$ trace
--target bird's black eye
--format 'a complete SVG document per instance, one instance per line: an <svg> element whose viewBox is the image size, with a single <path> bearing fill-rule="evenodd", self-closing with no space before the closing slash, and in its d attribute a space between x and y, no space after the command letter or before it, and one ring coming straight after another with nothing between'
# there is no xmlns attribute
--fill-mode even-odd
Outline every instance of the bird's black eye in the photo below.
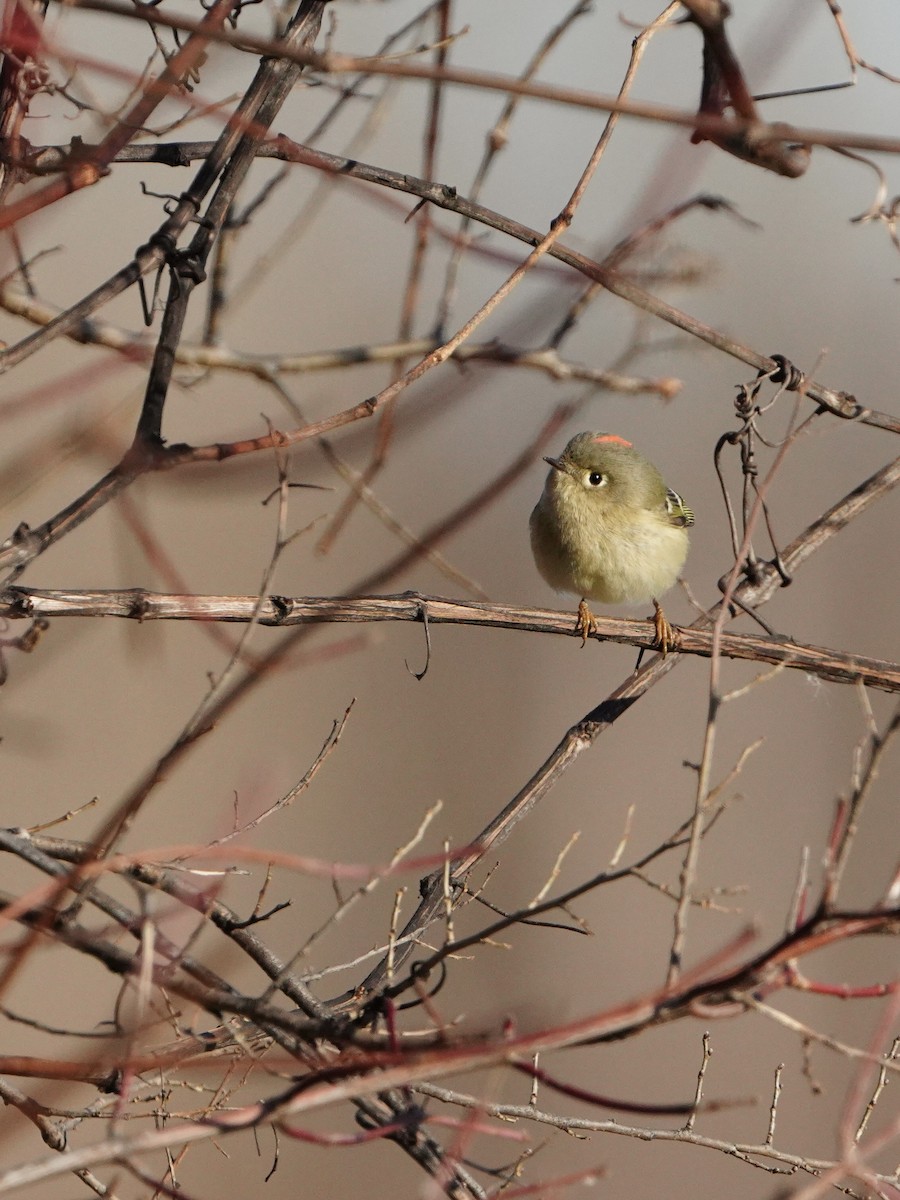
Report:
<svg viewBox="0 0 900 1200"><path fill-rule="evenodd" d="M595 471L589 473L587 480L588 484L592 487L598 487L605 484L606 480L602 473Z"/></svg>

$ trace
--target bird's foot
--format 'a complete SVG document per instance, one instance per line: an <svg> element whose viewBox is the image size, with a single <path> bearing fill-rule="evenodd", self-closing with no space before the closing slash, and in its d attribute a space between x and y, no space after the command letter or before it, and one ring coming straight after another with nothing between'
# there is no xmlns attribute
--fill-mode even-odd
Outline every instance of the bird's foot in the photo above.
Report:
<svg viewBox="0 0 900 1200"><path fill-rule="evenodd" d="M586 643L589 636L597 632L597 624L596 619L584 599L582 599L579 604L577 614L576 627L576 632L582 636L582 649Z"/></svg>
<svg viewBox="0 0 900 1200"><path fill-rule="evenodd" d="M663 657L667 655L669 648L678 649L678 634L668 621L662 608L658 601L654 597L653 601L655 612L653 619L655 627L655 648L659 649Z"/></svg>

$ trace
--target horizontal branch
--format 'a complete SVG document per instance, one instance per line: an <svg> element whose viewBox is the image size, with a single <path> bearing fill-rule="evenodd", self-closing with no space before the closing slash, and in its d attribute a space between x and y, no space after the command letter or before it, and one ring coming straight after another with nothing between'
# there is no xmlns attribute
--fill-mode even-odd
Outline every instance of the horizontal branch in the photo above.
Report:
<svg viewBox="0 0 900 1200"><path fill-rule="evenodd" d="M240 596L163 594L140 589L82 591L48 590L12 587L0 593L0 615L8 618L111 617L138 620L181 620L247 623L255 618L260 625L282 627L319 623L357 623L425 620L430 624L473 625L581 637L575 626L574 613L501 604L466 602L408 592L397 595L349 598L268 596L259 606L258 596ZM722 652L725 657L784 666L836 682L864 684L888 692L900 691L900 664L775 638L729 632L722 637ZM656 633L653 621L598 616L596 639L653 648ZM714 637L709 629L677 628L679 652L710 657Z"/></svg>
<svg viewBox="0 0 900 1200"><path fill-rule="evenodd" d="M627 1126L617 1119L603 1120L580 1116L571 1116L545 1111L532 1104L519 1105L499 1103L427 1083L418 1083L414 1091L444 1103L477 1110L480 1116L494 1117L504 1121L528 1121L561 1129L572 1135L582 1131L628 1137L647 1142L654 1141L687 1144L718 1151L771 1173L793 1174L800 1170L816 1176L839 1166L837 1160L824 1160L780 1150L770 1143L741 1143L701 1135L692 1128L652 1128ZM885 1193L894 1182L896 1176L883 1175L872 1176L885 1185ZM765 1159L783 1166L775 1167L765 1166Z"/></svg>
<svg viewBox="0 0 900 1200"><path fill-rule="evenodd" d="M402 339L387 343L357 344L306 353L246 353L221 345L181 343L174 349L174 363L199 370L225 370L251 374L265 380L277 375L344 369L361 365L391 363L410 357L427 355L442 345L441 338ZM458 346L451 356L456 362L479 362L539 371L558 381L583 381L627 395L654 394L670 400L681 390L681 382L672 376L654 377L627 375L564 360L553 346L531 351L494 340ZM151 360L157 339L96 319L85 319L66 335L73 341L100 346L123 353L132 363ZM59 318L63 310L41 302L12 288L0 286L0 309L23 318L43 328ZM16 409L18 401L3 405L5 415ZM133 149L155 149L140 146ZM26 396L22 404L31 402Z"/></svg>
<svg viewBox="0 0 900 1200"><path fill-rule="evenodd" d="M359 74L442 83L524 97L594 111L617 113L648 121L666 123L722 139L743 137L757 145L767 142L798 143L802 145L847 148L889 154L900 154L900 138L895 136L801 127L703 111L697 112L615 96L605 96L593 91L447 64L400 60L392 57L369 57L317 51L311 48L285 46L282 41L235 29L207 30L200 21L179 14L167 13L156 5L134 6L119 0L66 0L66 6L137 20L190 33L203 32L209 40L232 46L237 50L288 59L323 75Z"/></svg>

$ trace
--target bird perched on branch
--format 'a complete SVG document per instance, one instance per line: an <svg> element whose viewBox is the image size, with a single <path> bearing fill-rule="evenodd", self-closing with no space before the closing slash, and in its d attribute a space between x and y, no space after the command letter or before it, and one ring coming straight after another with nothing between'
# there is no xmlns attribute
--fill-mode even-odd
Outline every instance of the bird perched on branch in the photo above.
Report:
<svg viewBox="0 0 900 1200"><path fill-rule="evenodd" d="M677 639L657 599L674 584L689 550L688 528L694 524L694 515L677 492L667 486L659 471L625 439L609 433L585 432L571 438L559 458L544 458L551 467L540 499L530 517L531 547L539 573L554 589L580 596L576 628L585 642L598 627L586 600L597 600L608 604L654 602L656 643L664 656Z"/></svg>

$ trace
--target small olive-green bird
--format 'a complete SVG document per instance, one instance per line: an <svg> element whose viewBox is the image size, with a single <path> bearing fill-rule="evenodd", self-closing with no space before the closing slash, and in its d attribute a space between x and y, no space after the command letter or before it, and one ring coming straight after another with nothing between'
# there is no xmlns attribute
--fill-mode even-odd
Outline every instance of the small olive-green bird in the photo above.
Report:
<svg viewBox="0 0 900 1200"><path fill-rule="evenodd" d="M625 439L608 433L584 432L572 438L559 458L546 457L550 469L540 498L530 517L531 547L538 571L553 589L581 596L576 627L585 643L589 634L597 631L596 621L587 604L588 598L609 604L653 602L655 608L656 644L664 653L675 644L674 634L657 599L674 584L690 548L687 528L694 524L694 515L677 492L667 486L659 471Z"/></svg>

